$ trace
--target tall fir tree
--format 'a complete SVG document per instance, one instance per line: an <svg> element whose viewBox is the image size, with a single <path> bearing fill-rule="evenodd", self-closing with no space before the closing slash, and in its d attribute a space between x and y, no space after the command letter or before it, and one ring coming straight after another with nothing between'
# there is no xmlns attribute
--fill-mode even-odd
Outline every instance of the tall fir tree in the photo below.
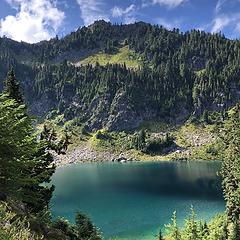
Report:
<svg viewBox="0 0 240 240"><path fill-rule="evenodd" d="M4 93L0 95L0 177L0 183L1 195L5 198L14 198L26 204L31 211L38 212L42 210L48 205L52 195L53 190L53 186L46 186L46 183L50 182L50 178L55 170L52 156L47 150L49 144L44 140L38 140L37 135L34 130L33 126L33 118L28 115L27 106L23 104L23 98L21 93L19 84L15 77L13 69L11 69L8 74L5 84Z"/></svg>
<svg viewBox="0 0 240 240"><path fill-rule="evenodd" d="M200 240L201 238L199 231L198 222L197 224L196 217L193 207L191 207L191 214L189 218L185 220L185 226L182 236L183 234L182 238L185 240Z"/></svg>
<svg viewBox="0 0 240 240"><path fill-rule="evenodd" d="M176 211L174 211L171 221L172 221L171 223L165 226L170 240L181 240L181 233L177 223L177 220Z"/></svg>
<svg viewBox="0 0 240 240"><path fill-rule="evenodd" d="M14 70L12 67L11 70L8 72L7 77L4 83L4 93L5 93L11 98L15 100L19 103L23 103L23 97L20 89L20 85L18 81L15 76Z"/></svg>
<svg viewBox="0 0 240 240"><path fill-rule="evenodd" d="M240 141L240 104L238 104L228 112L228 117L220 131L223 144L225 148L224 155L224 160L222 164L222 169L221 174L223 179L222 182L224 197L226 201L226 210L228 222L228 226L230 230L228 235L236 235L240 240L240 229L235 226L240 226L240 164L240 149L239 145Z"/></svg>
<svg viewBox="0 0 240 240"><path fill-rule="evenodd" d="M49 182L52 175L56 167L52 164L53 160L52 156L46 151L48 144L42 140L37 140L37 136L32 126L33 120L27 113L27 109L25 105L21 105L14 100L5 95L0 95L0 174L0 185L1 193L6 197L13 198L26 203L30 210L36 212L43 210L49 203L53 189L53 187L44 185L43 183Z"/></svg>

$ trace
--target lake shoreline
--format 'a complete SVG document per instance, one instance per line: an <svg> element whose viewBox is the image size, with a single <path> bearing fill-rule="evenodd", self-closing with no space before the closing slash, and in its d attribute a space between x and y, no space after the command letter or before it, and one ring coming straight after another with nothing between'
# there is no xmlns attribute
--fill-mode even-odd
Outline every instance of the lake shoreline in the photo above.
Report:
<svg viewBox="0 0 240 240"><path fill-rule="evenodd" d="M177 162L198 161L222 161L220 160L214 160L194 159L189 156L183 156L175 154L161 155L149 155L129 150L130 151L115 152L111 152L107 150L95 150L92 146L88 145L80 145L69 151L65 154L58 155L54 152L51 152L53 156L55 165L58 167L67 165L71 164L82 163L89 163L94 162L92 163L115 162L123 163L132 162L147 162L170 161Z"/></svg>
<svg viewBox="0 0 240 240"><path fill-rule="evenodd" d="M82 163L89 163L93 162L97 163L108 162L137 162L142 160L138 158L137 158L135 154L134 155L131 151L117 152L112 152L105 150L97 150L88 145L81 145L68 152L64 154L59 155L54 152L52 152L54 159L54 163L55 163L57 167L71 164Z"/></svg>

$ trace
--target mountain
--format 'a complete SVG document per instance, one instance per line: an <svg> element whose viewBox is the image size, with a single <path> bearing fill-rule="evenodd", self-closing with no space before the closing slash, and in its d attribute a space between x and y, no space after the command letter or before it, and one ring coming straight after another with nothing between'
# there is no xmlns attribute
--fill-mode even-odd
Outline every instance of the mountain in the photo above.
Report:
<svg viewBox="0 0 240 240"><path fill-rule="evenodd" d="M0 38L0 87L1 89L8 70L12 65L21 84L32 113L40 117L63 115L65 121L74 119L78 122L83 122L89 130L94 130L104 128L111 130L127 130L136 128L144 121L156 118L176 122L184 121L190 117L199 118L208 111L223 111L238 102L240 97L240 41L227 39L221 34L212 34L197 30L181 33L177 28L170 31L160 26L155 26L142 22L126 25L113 25L102 20L96 22L88 27L83 27L61 39L56 38L34 44L14 41L5 37Z"/></svg>

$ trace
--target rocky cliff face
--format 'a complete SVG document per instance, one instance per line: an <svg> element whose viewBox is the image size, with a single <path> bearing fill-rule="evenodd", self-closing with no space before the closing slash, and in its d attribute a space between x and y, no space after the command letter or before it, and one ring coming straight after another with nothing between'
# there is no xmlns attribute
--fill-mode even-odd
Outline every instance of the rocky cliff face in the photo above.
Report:
<svg viewBox="0 0 240 240"><path fill-rule="evenodd" d="M90 130L95 130L105 128L111 131L131 130L137 128L145 120L151 119L156 116L157 112L153 110L152 111L150 106L147 108L143 107L141 111L136 111L135 107L128 98L125 92L121 89L116 92L115 97L111 98L109 94L104 96L99 97L95 97L87 110L86 114L88 117L87 125Z"/></svg>

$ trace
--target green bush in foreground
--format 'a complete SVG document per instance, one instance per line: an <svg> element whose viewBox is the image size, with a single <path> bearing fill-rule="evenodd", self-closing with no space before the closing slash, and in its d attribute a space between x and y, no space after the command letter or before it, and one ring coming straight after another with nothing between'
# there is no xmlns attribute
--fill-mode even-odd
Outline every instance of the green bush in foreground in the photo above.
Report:
<svg viewBox="0 0 240 240"><path fill-rule="evenodd" d="M75 219L75 224L71 224L66 220L64 218L60 218L56 220L53 224L53 228L57 229L61 231L67 236L69 240L101 240L101 238L99 230L94 226L89 217L77 211Z"/></svg>
<svg viewBox="0 0 240 240"><path fill-rule="evenodd" d="M34 234L30 231L29 225L26 221L21 219L16 216L16 214L8 210L6 205L4 204L0 204L0 239L3 240L39 240L44 238L40 237L39 237Z"/></svg>
<svg viewBox="0 0 240 240"><path fill-rule="evenodd" d="M188 218L185 219L185 223L183 228L181 230L177 223L177 219L176 212L173 213L173 215L172 220L170 224L166 225L166 236L161 238L161 239L168 240L228 240L228 238L227 220L225 215L218 215L214 218L207 225L206 221L205 223L196 220L196 215L193 209L194 208L191 208L191 212ZM236 240L239 238L234 238L231 240ZM159 239L159 235L158 238L156 239Z"/></svg>

